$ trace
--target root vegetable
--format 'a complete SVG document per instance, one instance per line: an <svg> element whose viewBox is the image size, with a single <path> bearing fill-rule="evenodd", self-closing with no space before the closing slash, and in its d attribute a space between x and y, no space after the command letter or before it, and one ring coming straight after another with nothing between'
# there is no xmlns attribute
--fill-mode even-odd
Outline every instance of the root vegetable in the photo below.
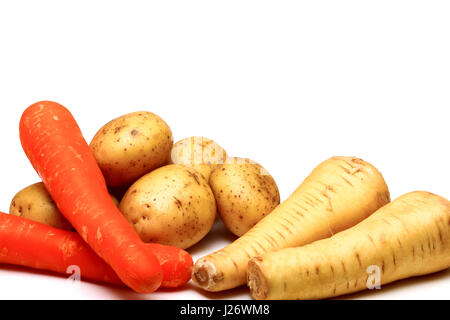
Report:
<svg viewBox="0 0 450 320"><path fill-rule="evenodd" d="M51 271L59 273L66 273L68 267L74 265L79 267L82 279L88 279L115 284L123 284L112 269L99 257L90 248L79 236L77 233L48 226L44 224L20 217L0 212L0 263L19 265L37 269Z"/></svg>
<svg viewBox="0 0 450 320"><path fill-rule="evenodd" d="M253 258L249 263L248 276L248 283L253 297L257 299L315 299L333 297L363 290L370 286L377 284L377 273L379 277L379 284L385 284L405 278L436 272L450 267L450 202L442 197L426 192L415 192L404 195L380 209L368 218L357 225L334 236L302 247L285 249Z"/></svg>
<svg viewBox="0 0 450 320"><path fill-rule="evenodd" d="M333 157L319 165L288 199L277 207L245 234L234 242L221 250L198 260L194 266L192 276L195 283L202 288L208 291L217 291L229 289L246 283L246 276L248 261L253 257L275 250L303 245L321 239L329 237L338 232L353 226L364 219L390 201L389 191L381 174L370 164L360 159L352 157Z"/></svg>
<svg viewBox="0 0 450 320"><path fill-rule="evenodd" d="M160 286L162 279L162 270L156 257L144 244L131 226L115 206L108 192L104 178L89 147L83 137L75 120L69 111L57 102L43 101L32 105L25 110L20 121L20 138L24 151L35 169L41 177L45 185L61 212L96 253L111 266L122 281L137 292L152 292Z"/></svg>
<svg viewBox="0 0 450 320"><path fill-rule="evenodd" d="M66 273L67 268L73 264L80 268L82 278L115 284L123 284L112 269L99 257L95 254L89 246L77 233L57 228L25 218L0 212L0 263L5 263L61 273ZM191 270L193 264L192 257L185 251L179 248L150 243L145 246L156 256L162 268L163 276L161 287L168 288L179 287L190 280Z"/></svg>

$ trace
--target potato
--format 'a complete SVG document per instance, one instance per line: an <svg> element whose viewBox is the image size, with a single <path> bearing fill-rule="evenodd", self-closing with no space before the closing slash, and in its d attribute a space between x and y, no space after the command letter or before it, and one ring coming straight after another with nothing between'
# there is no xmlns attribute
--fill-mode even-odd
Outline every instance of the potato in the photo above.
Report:
<svg viewBox="0 0 450 320"><path fill-rule="evenodd" d="M212 140L204 137L190 137L181 140L174 144L169 160L169 163L186 165L193 168L203 175L208 182L210 173L214 170L217 164L223 164L226 158L226 152L222 147Z"/></svg>
<svg viewBox="0 0 450 320"><path fill-rule="evenodd" d="M278 188L272 176L261 166L248 159L236 158L227 158L226 163L218 166L212 173L209 182L216 199L219 215L229 230L237 236L241 236L254 226L261 219L272 211L280 202L280 196Z"/></svg>
<svg viewBox="0 0 450 320"><path fill-rule="evenodd" d="M42 223L56 228L73 231L73 227L61 213L42 182L38 182L27 187L18 192L11 201L9 213L13 215L18 216ZM119 205L119 201L112 194L111 196L112 200L117 207Z"/></svg>
<svg viewBox="0 0 450 320"><path fill-rule="evenodd" d="M122 186L132 183L145 174L156 168L164 165L168 158L173 144L173 139L171 130L164 120L151 112L140 111L124 115L109 122L100 129L96 134L90 144L91 149L105 177L108 186Z"/></svg>
<svg viewBox="0 0 450 320"><path fill-rule="evenodd" d="M194 169L180 165L167 165L151 172L141 178L131 186L120 203L119 209L132 225L143 241L175 246L185 249L190 247L202 239L210 230L214 222L216 214L216 205L214 196L205 178Z"/></svg>
<svg viewBox="0 0 450 320"><path fill-rule="evenodd" d="M60 212L47 190L42 182L38 182L27 187L18 192L14 197L11 202L9 213L16 216L20 216L35 221L40 222L53 227L68 230L73 230L72 226Z"/></svg>

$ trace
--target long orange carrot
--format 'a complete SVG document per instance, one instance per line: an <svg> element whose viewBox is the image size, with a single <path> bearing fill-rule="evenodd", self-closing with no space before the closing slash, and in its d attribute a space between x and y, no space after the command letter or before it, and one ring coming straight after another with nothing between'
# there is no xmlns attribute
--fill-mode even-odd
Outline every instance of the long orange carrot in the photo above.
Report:
<svg viewBox="0 0 450 320"><path fill-rule="evenodd" d="M19 265L37 269L52 271L60 273L66 273L68 267L74 265L79 267L82 278L115 284L123 284L112 269L99 257L93 251L80 237L77 233L56 228L24 218L0 212L0 263ZM149 243L146 247L154 252L162 268L163 276L161 287L171 288L180 286L189 281L193 262L191 256L185 251L179 248Z"/></svg>
<svg viewBox="0 0 450 320"><path fill-rule="evenodd" d="M71 113L63 106L54 102L44 101L33 104L25 110L20 121L20 137L23 149L35 169L41 177L45 185L61 212L96 253L110 265L123 282L137 292L145 293L154 291L160 286L162 279L162 272L160 264L155 256L145 245L111 200L102 174L91 151Z"/></svg>
<svg viewBox="0 0 450 320"><path fill-rule="evenodd" d="M99 257L95 254L85 242L81 239L77 233L48 226L38 222L4 213L0 213L0 263L19 265L42 270L52 271L60 273L66 273L68 267L73 265L79 267L81 277L93 280L115 284L123 284L111 268Z"/></svg>

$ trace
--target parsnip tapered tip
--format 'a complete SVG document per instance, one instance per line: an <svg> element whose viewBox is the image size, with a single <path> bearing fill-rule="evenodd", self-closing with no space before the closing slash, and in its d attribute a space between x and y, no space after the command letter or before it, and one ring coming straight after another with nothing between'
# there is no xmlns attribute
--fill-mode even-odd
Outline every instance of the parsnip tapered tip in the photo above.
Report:
<svg viewBox="0 0 450 320"><path fill-rule="evenodd" d="M262 273L260 268L259 263L263 261L261 257L255 257L249 261L248 265L247 274L247 284L250 290L250 293L253 299L258 300L266 300L268 295L268 284L264 277L263 273Z"/></svg>

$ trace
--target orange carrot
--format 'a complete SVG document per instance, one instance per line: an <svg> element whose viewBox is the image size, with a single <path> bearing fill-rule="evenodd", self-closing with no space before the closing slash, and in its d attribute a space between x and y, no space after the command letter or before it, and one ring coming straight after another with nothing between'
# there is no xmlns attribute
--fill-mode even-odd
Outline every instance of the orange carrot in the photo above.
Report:
<svg viewBox="0 0 450 320"><path fill-rule="evenodd" d="M25 110L20 121L20 137L23 149L35 169L41 177L45 185L61 212L69 221L83 238L99 256L109 264L123 282L137 292L145 293L154 291L160 286L162 279L162 269L156 257L144 244L131 226L113 203L109 195L104 178L88 145L84 139L78 126L71 113L63 106L54 102L44 101L33 104Z"/></svg>
<svg viewBox="0 0 450 320"><path fill-rule="evenodd" d="M24 218L0 212L0 263L19 265L37 269L52 271L60 273L66 273L68 267L74 265L79 267L82 278L114 284L123 284L112 269L99 257L93 251L80 237L77 233L56 228ZM180 286L189 281L193 262L191 256L185 251L179 248L149 243L147 247L152 250L160 263L163 271L163 279L160 287L171 288Z"/></svg>
<svg viewBox="0 0 450 320"><path fill-rule="evenodd" d="M81 239L77 233L48 226L38 222L0 212L0 263L19 265L42 270L52 271L60 273L66 273L68 267L73 265L79 267L81 277L93 280L115 284L120 284L122 283L115 273L104 261L93 252L85 242Z"/></svg>
<svg viewBox="0 0 450 320"><path fill-rule="evenodd" d="M193 265L193 260L189 253L184 250L177 247L169 246L153 243L149 243L145 244L150 248L157 258L162 268L163 276L161 287L168 288L176 288L188 282L191 278L191 272Z"/></svg>

